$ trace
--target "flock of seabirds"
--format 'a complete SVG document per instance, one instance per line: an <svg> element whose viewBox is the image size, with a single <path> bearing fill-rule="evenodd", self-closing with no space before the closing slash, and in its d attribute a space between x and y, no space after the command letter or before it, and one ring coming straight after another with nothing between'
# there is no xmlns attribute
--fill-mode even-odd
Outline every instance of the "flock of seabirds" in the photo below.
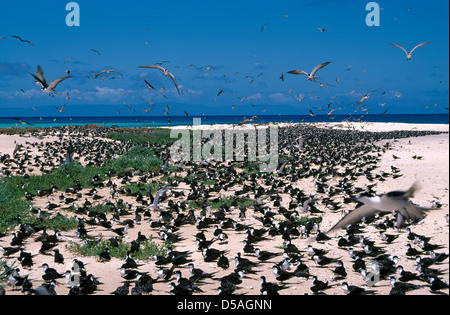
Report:
<svg viewBox="0 0 450 315"><path fill-rule="evenodd" d="M425 218L428 212L443 207L437 202L430 207L415 205L410 201L421 187L417 184L391 192L377 192L377 182L400 179L401 170L392 165L391 172L377 172L377 163L392 147L379 141L430 135L436 133L419 131L365 132L353 130L325 129L306 124L279 128L279 165L274 173L257 172L258 162L216 162L212 161L171 163L168 145L147 144L165 163L157 172L134 169L113 170L92 179L92 188L84 189L78 184L64 191L53 185L35 194L25 193L24 197L30 204L30 213L37 216L73 215L79 224L75 231L50 231L16 220L11 232L0 236L1 260L15 262L21 266L7 269L5 283L0 283L0 295L12 293L54 295L63 292L74 295L89 294L141 295L153 293L183 295L216 293L222 295L256 293L267 295L302 292L309 294L325 294L329 292L356 295L384 293L403 295L423 288L434 294L448 294L448 284L442 278L448 270L448 253L438 251L444 246L434 243L431 237L414 233L414 226ZM31 176L38 173L48 173L64 164L79 163L100 166L107 160L118 158L134 146L131 142L106 140L108 131L118 132L115 128L65 126L34 131L33 136L45 139L52 136L60 139L55 141L31 142L17 146L12 155L0 153L0 176ZM69 240L84 244L99 242L106 238L111 245L87 264L78 256L73 262L78 268L78 281L74 281L74 270L66 270L67 256L77 256L66 247ZM118 258L111 258L110 249L126 242L130 244L130 250L118 269L112 268L103 279L90 270L95 264L105 269ZM150 239L171 244L164 254L140 261L134 260L134 254L140 251L142 241ZM63 77L50 81L45 78L43 68L38 65L36 73L30 74L44 93L59 95L55 88L71 77L70 71ZM329 84L318 82L317 73L331 63L327 61L317 66L309 73L303 70L291 70L288 75L305 75L307 80L324 86ZM183 94L174 75L162 66L164 62L139 68L159 71L171 80L178 94ZM321 226L330 213L340 215L338 220L325 232ZM406 237L408 246L396 253L389 252L389 246ZM114 291L106 292L102 288L114 275L121 279ZM109 205L114 211L93 213L88 210L90 205ZM123 187L132 183L147 188L148 193L133 193ZM113 69L106 69L92 74L94 79L120 73ZM396 44L390 44L405 51L408 62L415 50L430 43L425 41L410 51ZM378 89L362 96L357 105L363 105ZM36 252L26 250L29 244L38 244ZM33 45L30 41L17 36L11 36L23 43ZM151 183L160 183L162 188L153 192ZM331 109L332 101L325 110L330 115L339 108ZM224 203L214 210L209 202L220 202ZM41 258L50 261L37 266L34 262ZM158 91L151 83L145 80L148 89ZM401 264L412 263L415 269L409 269ZM22 125L31 124L14 117ZM55 108L62 114L65 106ZM213 66L196 69L214 70ZM378 279L371 287L372 276ZM373 276L374 263L378 269ZM225 92L220 90L217 97Z"/></svg>
<svg viewBox="0 0 450 315"><path fill-rule="evenodd" d="M44 72L42 67L38 64L36 73L29 73L35 80L35 84L41 87L41 91L52 96L61 94L55 89L64 81L73 77L70 70L64 70L65 76L49 81L44 76ZM332 62L323 62L315 67L310 73L304 70L296 70L286 71L288 75L305 76L308 81L319 84L321 87L332 86L331 84L318 81L319 77L317 73ZM180 96L190 91L186 89L182 90L179 86L178 81L174 74L162 66L170 61L163 61L152 65L139 66L140 69L157 70L164 76L170 78L176 91ZM124 75L117 70L108 68L97 72L91 70L89 74L83 76L91 80L98 80L102 81L116 79ZM155 94L151 98L147 98L146 102L150 107L142 111L148 113L155 111L156 105L153 101L153 97L162 97L167 100L168 98L164 93L166 87L157 88L150 82L146 78L142 84ZM309 114L314 117L321 111L332 117L333 114L347 108L343 106L336 106L333 96L326 106L316 107L310 109ZM383 89L380 88L367 93L363 92L361 97L356 103L357 106L354 112L365 115L370 113L370 109L366 107L368 101L374 93ZM402 50L406 55L406 60L411 62L413 53L422 46L429 45L432 41L428 41L417 45L410 51L399 45L394 43L389 44ZM201 74L204 78L212 75L204 72L218 69L212 66L196 66L192 64L187 67L191 67L203 72ZM66 103L61 106L55 106L55 110L64 114L71 97L70 93L66 91L65 96ZM263 73L253 76L249 75L245 77L252 85ZM10 37L21 41L19 42L35 46L32 42L15 35ZM13 117L17 124L28 125L33 125L21 119ZM307 98L298 93L294 98L300 102L304 102ZM171 106L167 105L164 110L165 116L170 116L170 110ZM225 89L219 89L216 95L215 101L221 95L225 93ZM285 73L283 71L278 79L285 81ZM137 110L124 102L129 111ZM101 53L95 49L91 49L92 52L101 56ZM255 122L258 116L255 116L247 122ZM239 97L241 102L246 101L248 97ZM346 72L351 70L353 66L349 66L344 70ZM379 103L379 107L385 107L387 103ZM427 108L440 106L438 104L426 106ZM318 28L322 33L327 30L323 28ZM35 111L40 111L36 107L30 107ZM72 58L67 58L64 63L69 62ZM171 125L172 121L168 117L168 124ZM382 114L386 114L390 109L386 109ZM121 110L116 109L118 114L122 114ZM185 110L186 117L191 115ZM232 110L236 109L236 105L232 105ZM293 88L287 93L292 93L295 88ZM266 26L265 24L260 31L262 32ZM336 83L340 82L339 78L336 78ZM403 95L399 94L395 97L399 98ZM350 93L352 94L356 93L356 89ZM0 39L7 39L7 37L0 37ZM385 96L386 91L380 93ZM73 93L79 92L79 90L75 90ZM266 108L261 112L267 112ZM224 73L223 78L228 76ZM253 108L257 105L251 104ZM122 90L123 95L127 94ZM232 83L229 80L227 84ZM25 93L23 89L20 90Z"/></svg>
<svg viewBox="0 0 450 315"><path fill-rule="evenodd" d="M30 202L30 212L38 216L75 215L78 222L77 231L49 231L17 220L12 232L0 236L0 250L7 261L15 261L20 267L10 269L0 292L45 295L56 294L64 288L68 294L167 294L180 295L203 294L255 294L274 295L301 292L309 294L376 294L384 287L391 287L385 294L402 295L423 288L434 294L447 294L448 285L442 278L448 270L448 253L438 251L445 246L434 244L431 237L414 233L414 226L425 218L427 212L443 207L437 201L430 207L415 206L410 200L421 186L415 184L408 189L381 194L375 190L378 182L402 178L401 170L395 167L389 172L377 172L377 162L393 148L389 142L381 146L378 141L423 136L437 133L421 131L369 132L320 128L310 125L296 125L279 129L280 160L276 171L272 173L251 172L256 162L195 162L173 163L168 156L168 145L146 143L165 163L157 172L133 169L117 170L95 176L92 189L82 189L79 184L60 192L55 184L45 190L23 196ZM106 159L114 159L134 146L130 141L106 141L106 134L115 128L67 126L43 129L32 136L39 137L57 136L58 140L51 142L30 142L17 146L12 156L5 154L0 156L1 176L47 173L63 164L81 162L85 165L102 165ZM85 258L67 250L68 240L84 244L97 242L106 238L111 245L87 264ZM132 258L141 248L141 241L150 239L172 244L164 254L140 261ZM108 268L108 264L118 260L110 256L110 249L121 243L130 243L130 249L126 259L115 265L103 279L89 268ZM67 270L67 256L75 257L74 262L79 267L78 282L69 285L67 281L73 279L73 270ZM102 288L115 274L121 280L116 289L106 293ZM148 193L133 193L124 187L131 182L148 189ZM398 242L400 238L407 238L406 247L399 251L389 252L389 246ZM111 205L112 212L89 212L89 205ZM372 288L366 284L371 280L373 263L378 265L377 282ZM330 213L338 214L335 226L323 221ZM214 210L207 201L224 202ZM38 244L34 252L27 251L27 244ZM148 184L158 182L161 188L155 191ZM35 261L44 256L47 262L36 266ZM325 222L331 229L322 232L321 226ZM255 280L260 280L259 288L255 290ZM319 276L327 270L332 276ZM335 287L342 287L340 292L332 291ZM403 267L412 263L415 269Z"/></svg>

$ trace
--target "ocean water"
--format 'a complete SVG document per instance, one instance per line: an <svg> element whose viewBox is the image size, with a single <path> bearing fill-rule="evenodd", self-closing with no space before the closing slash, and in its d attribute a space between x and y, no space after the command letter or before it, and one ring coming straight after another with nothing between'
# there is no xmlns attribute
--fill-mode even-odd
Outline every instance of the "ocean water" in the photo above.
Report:
<svg viewBox="0 0 450 315"><path fill-rule="evenodd" d="M144 116L140 117L136 116L130 117L123 116L111 117L60 117L56 118L52 117L16 117L28 123L33 127L54 127L70 125L77 125L96 124L108 127L116 126L121 127L154 127L185 126L192 125L194 118L202 118L202 124L208 125L215 124L237 124L244 120L245 117L250 118L250 116L189 116ZM353 121L357 119L368 122L383 122L400 123L423 124L449 124L449 114L388 114L386 115L374 115L358 116L338 115L336 116L318 115L314 117L307 115L260 115L256 122L261 123L291 122L296 123L307 122L341 122L345 120ZM24 125L17 121L11 118L0 117L0 128L20 126L21 127L31 127L28 125ZM170 119L171 125L167 120Z"/></svg>

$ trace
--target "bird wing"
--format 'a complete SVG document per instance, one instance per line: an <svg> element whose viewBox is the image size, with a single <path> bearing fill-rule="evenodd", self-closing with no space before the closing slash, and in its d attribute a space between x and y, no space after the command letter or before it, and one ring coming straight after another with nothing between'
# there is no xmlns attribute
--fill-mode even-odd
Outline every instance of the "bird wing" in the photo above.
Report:
<svg viewBox="0 0 450 315"><path fill-rule="evenodd" d="M376 92L381 90L383 88L379 88L379 89L374 90L366 94L369 95Z"/></svg>
<svg viewBox="0 0 450 315"><path fill-rule="evenodd" d="M430 41L426 42L420 44L413 48L410 54L411 54L418 48L428 44L432 42Z"/></svg>
<svg viewBox="0 0 450 315"><path fill-rule="evenodd" d="M168 75L173 81L177 90L178 94L181 95L181 93L178 87L176 79L171 73L168 73Z"/></svg>
<svg viewBox="0 0 450 315"><path fill-rule="evenodd" d="M30 72L31 77L32 75L34 79L40 83L43 87L47 87L47 86L46 82L41 81L41 79L35 75L31 73Z"/></svg>
<svg viewBox="0 0 450 315"><path fill-rule="evenodd" d="M404 217L406 211L406 219L410 221L417 222L423 220L425 216L427 211L432 210L430 209L421 207L411 204L410 204L403 209L405 212L400 211L400 214L401 212Z"/></svg>
<svg viewBox="0 0 450 315"><path fill-rule="evenodd" d="M407 200L411 198L414 198L415 193L419 190L421 189L421 185L417 182L410 187L403 197L406 201Z"/></svg>
<svg viewBox="0 0 450 315"><path fill-rule="evenodd" d="M43 83L45 84L43 85L47 85L46 81L43 74L43 71L40 65L38 65L37 68L37 72L36 76L38 77L40 82Z"/></svg>
<svg viewBox="0 0 450 315"><path fill-rule="evenodd" d="M334 230L339 229L347 228L348 226L352 224L360 221L365 217L372 216L376 214L380 211L368 205L364 205L359 208L349 213L341 220L326 233L328 233Z"/></svg>
<svg viewBox="0 0 450 315"><path fill-rule="evenodd" d="M323 68L332 62L326 62L324 63L323 63L319 65L314 68L311 74L311 76L314 76L316 72Z"/></svg>
<svg viewBox="0 0 450 315"><path fill-rule="evenodd" d="M147 85L148 87L154 90L156 90L145 78L144 81Z"/></svg>
<svg viewBox="0 0 450 315"><path fill-rule="evenodd" d="M381 196L382 198L385 196L389 198L395 198L399 199L408 200L411 198L413 198L416 192L421 189L420 183L416 182L406 191L393 191L388 193L383 196Z"/></svg>
<svg viewBox="0 0 450 315"><path fill-rule="evenodd" d="M309 76L309 74L302 70L295 70L287 72L290 74L299 75L304 75Z"/></svg>
<svg viewBox="0 0 450 315"><path fill-rule="evenodd" d="M406 51L407 50L402 47L402 46L392 43L388 43L391 45L399 48L403 50L405 53L406 54L408 55L408 52Z"/></svg>
<svg viewBox="0 0 450 315"><path fill-rule="evenodd" d="M48 87L51 89L57 88L55 87L61 82L67 79L73 77L71 76L65 76L67 77L63 77L55 80L50 83Z"/></svg>
<svg viewBox="0 0 450 315"><path fill-rule="evenodd" d="M154 65L150 65L148 66L141 66L137 68L152 68L157 69L164 72L165 71L167 70L161 67L162 66Z"/></svg>

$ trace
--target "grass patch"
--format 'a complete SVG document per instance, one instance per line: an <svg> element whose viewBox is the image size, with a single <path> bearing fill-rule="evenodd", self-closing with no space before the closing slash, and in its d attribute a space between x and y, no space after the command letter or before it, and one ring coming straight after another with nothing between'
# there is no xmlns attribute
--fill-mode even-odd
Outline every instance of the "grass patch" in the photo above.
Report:
<svg viewBox="0 0 450 315"><path fill-rule="evenodd" d="M130 250L131 246L130 244L122 241L119 242L119 246L115 247L111 246L110 240L104 240L100 239L99 241L91 241L85 244L83 244L72 242L66 245L67 249L79 255L87 257L97 256L107 248L109 248L111 257L114 257L120 259L125 259L128 251ZM134 259L143 260L147 260L152 257L156 255L166 255L167 251L171 244L164 244L160 245L154 242L151 239L140 243L140 247L139 251L133 253L132 256Z"/></svg>
<svg viewBox="0 0 450 315"><path fill-rule="evenodd" d="M102 180L106 180L127 168L131 168L145 172L159 172L163 163L161 159L155 155L154 150L148 147L135 146L117 159L106 160L102 166L84 166L77 162L67 165L62 165L54 169L49 173L40 175L7 177L0 180L0 234L12 229L19 221L19 215L23 223L32 223L39 227L45 227L52 230L56 229L64 231L76 228L75 220L61 215L37 217L29 212L29 204L25 198L26 194L35 195L40 191L52 189L62 191L79 185L83 188L94 188L94 179L97 175ZM113 132L108 135L115 140L131 141L136 144L142 143L147 145L154 144L160 145L167 143L172 143L177 139L170 139L170 131L162 129L152 129L148 132ZM3 130L4 133L8 132L12 134L32 132L31 128L10 128L11 130ZM132 188L131 195L139 191L143 194L147 194L148 184L144 190ZM92 210L103 212L112 210L98 208ZM153 192L160 188L155 186Z"/></svg>
<svg viewBox="0 0 450 315"><path fill-rule="evenodd" d="M232 206L250 208L248 207L253 207L255 203L253 201L247 200L239 200L235 201L234 202L235 198L229 197L226 198L220 197L219 198L211 199L205 201L206 206L210 206L212 210L213 209L218 209L223 206L225 205L229 207ZM202 207L198 205L196 201L189 201L188 203L190 208L198 210Z"/></svg>
<svg viewBox="0 0 450 315"><path fill-rule="evenodd" d="M116 131L108 133L107 136L108 138L119 141L129 141L136 145L145 146L150 144L161 145L166 145L173 144L177 139L170 138L170 130L161 128L149 129L147 131L143 131L140 129L126 128L128 129L117 129Z"/></svg>
<svg viewBox="0 0 450 315"><path fill-rule="evenodd" d="M9 127L5 128L0 128L0 134L11 135L24 135L26 134L39 132L43 130L42 128L36 127Z"/></svg>
<svg viewBox="0 0 450 315"><path fill-rule="evenodd" d="M131 149L126 153L118 158L114 160L110 160L105 163L105 168L111 168L115 170L122 170L128 168L132 168L146 172L146 171L150 171L155 172L159 171L162 165L163 165L162 160L155 155L153 150L143 147L136 146Z"/></svg>
<svg viewBox="0 0 450 315"><path fill-rule="evenodd" d="M12 273L17 267L17 266L16 262L12 262L11 265L8 265L7 261L2 259L0 259L0 287L4 286L7 282L8 275Z"/></svg>

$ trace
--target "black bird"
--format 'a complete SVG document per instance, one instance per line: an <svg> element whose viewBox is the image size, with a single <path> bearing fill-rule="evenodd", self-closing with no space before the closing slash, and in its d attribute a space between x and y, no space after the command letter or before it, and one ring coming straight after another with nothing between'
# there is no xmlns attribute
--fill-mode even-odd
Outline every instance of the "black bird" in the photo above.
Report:
<svg viewBox="0 0 450 315"><path fill-rule="evenodd" d="M363 295L369 293L364 288L352 285L348 285L348 283L347 282L343 282L341 286L341 287L346 294L349 295Z"/></svg>
<svg viewBox="0 0 450 315"><path fill-rule="evenodd" d="M331 258L324 256L314 255L312 258L318 265L323 266L327 265L331 263L334 263L340 261L337 259Z"/></svg>
<svg viewBox="0 0 450 315"><path fill-rule="evenodd" d="M394 241L399 237L399 235L395 235L387 234L383 231L381 232L380 233L380 238L385 242L389 244L390 244Z"/></svg>
<svg viewBox="0 0 450 315"><path fill-rule="evenodd" d="M437 277L430 277L427 281L431 284L430 287L430 288L432 292L436 292L444 289L448 289L449 287L448 283L443 282L442 280Z"/></svg>
<svg viewBox="0 0 450 315"><path fill-rule="evenodd" d="M194 264L191 263L187 265L192 276L188 279L193 283L195 283L207 278L212 278L213 276L213 274L207 273L202 270L203 269L196 268L195 269Z"/></svg>
<svg viewBox="0 0 450 315"><path fill-rule="evenodd" d="M394 278L396 277L391 276L390 278L390 282L392 289L391 288L391 293L401 293L402 291L406 294L407 292L419 289L422 287L411 283L403 282L399 282ZM391 294L389 295L393 295L395 294ZM402 295L404 294L400 294L398 295Z"/></svg>
<svg viewBox="0 0 450 315"><path fill-rule="evenodd" d="M288 272L283 270L277 266L273 266L273 268L272 269L277 281L283 282L288 280L296 276L294 273Z"/></svg>
<svg viewBox="0 0 450 315"><path fill-rule="evenodd" d="M313 276L313 286L310 287L310 290L315 293L320 293L318 292L323 291L329 288L328 281L325 282L318 280L317 276Z"/></svg>
<svg viewBox="0 0 450 315"><path fill-rule="evenodd" d="M266 281L266 277L265 276L261 276L260 281L261 289L260 287L260 292L264 295L279 295L279 293L278 292L282 290L288 288L285 286L281 286L277 284L269 282Z"/></svg>
<svg viewBox="0 0 450 315"><path fill-rule="evenodd" d="M310 245L308 245L307 250L308 255L310 256L319 255L317 256L322 256L328 253L328 252L329 251L325 250L314 248Z"/></svg>
<svg viewBox="0 0 450 315"><path fill-rule="evenodd" d="M126 296L127 295L130 293L130 284L129 282L125 282L123 286L119 286L115 291L111 292L112 295Z"/></svg>
<svg viewBox="0 0 450 315"><path fill-rule="evenodd" d="M280 255L279 253L273 253L266 251L262 251L259 249L255 249L255 253L258 260L262 261L266 261L271 259Z"/></svg>
<svg viewBox="0 0 450 315"><path fill-rule="evenodd" d="M64 263L64 259L63 255L59 252L59 249L53 249L54 253L54 262L59 264L63 264Z"/></svg>
<svg viewBox="0 0 450 315"><path fill-rule="evenodd" d="M106 248L106 249L102 251L99 255L99 261L103 262L107 262L111 260L111 257L109 248Z"/></svg>
<svg viewBox="0 0 450 315"><path fill-rule="evenodd" d="M405 270L403 266L399 265L397 268L400 276L398 281L405 282L416 280L422 280L421 277L420 277L416 274Z"/></svg>
<svg viewBox="0 0 450 315"><path fill-rule="evenodd" d="M135 285L140 287L144 293L151 293L153 290L153 283L154 281L149 275L145 274L140 274L137 276L137 280L134 282L137 284Z"/></svg>
<svg viewBox="0 0 450 315"><path fill-rule="evenodd" d="M338 275L338 278L346 278L347 276L347 272L342 261L338 260L340 261L337 261L338 266L333 270L334 274Z"/></svg>
<svg viewBox="0 0 450 315"><path fill-rule="evenodd" d="M224 269L228 269L229 267L229 259L222 253L219 258L217 262L217 264L220 268Z"/></svg>
<svg viewBox="0 0 450 315"><path fill-rule="evenodd" d="M30 254L32 253L24 252L22 253L21 253L18 259L20 262L22 267L29 268L31 268L34 264L33 259L33 255Z"/></svg>
<svg viewBox="0 0 450 315"><path fill-rule="evenodd" d="M42 279L43 279L46 281L53 281L64 277L64 275L57 272L54 268L51 268L48 266L49 265L45 263L41 266L44 270L44 275L42 275Z"/></svg>

